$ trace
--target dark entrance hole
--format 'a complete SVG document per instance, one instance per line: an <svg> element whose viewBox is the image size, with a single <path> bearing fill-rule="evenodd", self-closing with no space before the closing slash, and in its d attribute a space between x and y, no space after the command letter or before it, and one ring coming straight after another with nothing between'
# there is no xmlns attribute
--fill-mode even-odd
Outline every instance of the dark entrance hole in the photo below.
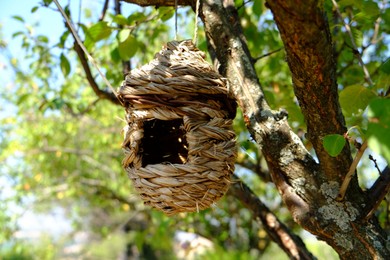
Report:
<svg viewBox="0 0 390 260"><path fill-rule="evenodd" d="M188 145L185 136L185 132L183 128L183 119L168 120L170 121L154 119L144 122L144 136L141 142L142 160L142 168L149 164L171 163L174 164L182 164L186 162L188 153L187 149Z"/></svg>

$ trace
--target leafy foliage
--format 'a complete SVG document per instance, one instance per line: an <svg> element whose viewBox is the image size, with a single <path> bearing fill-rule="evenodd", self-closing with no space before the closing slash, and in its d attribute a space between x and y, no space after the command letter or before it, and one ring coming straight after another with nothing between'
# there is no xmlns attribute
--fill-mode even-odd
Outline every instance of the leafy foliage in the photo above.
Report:
<svg viewBox="0 0 390 260"><path fill-rule="evenodd" d="M368 113L369 120L367 132L369 145L375 152L384 156L389 163L390 161L390 138L389 134L390 128L390 99L376 99L369 104Z"/></svg>
<svg viewBox="0 0 390 260"><path fill-rule="evenodd" d="M36 34L34 28L42 25L34 24L16 13L12 18L20 24L12 34L12 39L0 39L10 53L6 64L13 73L12 82L0 96L10 110L6 109L6 117L0 117L0 171L14 193L6 198L1 194L0 226L4 227L0 240L0 245L9 240L17 229L16 221L8 202L16 203L21 207L46 212L57 206L66 208L66 217L71 220L75 231L88 230L91 239L80 255L107 258L109 249L122 250L127 246L142 255L152 252L155 256L170 255L175 231L181 230L202 235L214 243L217 248L205 254L211 259L221 256L231 259L250 259L268 251L271 243L263 228L233 196L227 196L214 208L203 212L168 218L144 207L121 168L121 129L124 125L122 109L98 98L92 90L80 62L73 49L74 42L67 28L58 26L64 32L53 42L49 35ZM343 0L339 2L343 18L351 27L353 36L374 84L368 84L342 21L334 16L330 0L324 3L332 29L337 61L340 100L348 127L358 126L366 133L370 148L390 162L389 113L390 62L387 57L389 52L390 10L387 5L374 1ZM166 41L173 39L173 7L141 8L131 6L120 15L109 9L103 20L98 20L98 15L86 16L78 22L79 31L88 49L97 60L111 83L118 87L123 79L122 62L129 60L132 68L148 62ZM294 94L282 42L270 12L261 0L248 1L236 0L236 4L250 51L256 62L255 66L267 99L273 109L284 108L289 112L289 121L296 132L304 132L306 128L299 106ZM272 183L267 182L267 176L259 176L257 170L267 168L264 159L247 131L242 115L238 113L234 126L238 136L239 148L237 172L273 211L293 229L300 233L300 228L293 222ZM180 39L191 38L194 18L191 9L179 9ZM324 138L324 147L334 157L343 149L346 141L342 135L331 135ZM32 253L18 240L8 250L0 246L0 255L5 258L18 250L21 259L31 257ZM50 0L44 0L30 11L39 15L42 9L53 6ZM91 67L93 78L102 90L107 90L95 70ZM206 43L200 27L200 48L206 49ZM77 21L76 10L68 7L72 18ZM17 52L22 53L22 58L18 58L12 45L17 45ZM385 217L380 224L390 227ZM367 169L367 160L360 166ZM92 13L87 7L85 13ZM52 256L58 251L52 250Z"/></svg>

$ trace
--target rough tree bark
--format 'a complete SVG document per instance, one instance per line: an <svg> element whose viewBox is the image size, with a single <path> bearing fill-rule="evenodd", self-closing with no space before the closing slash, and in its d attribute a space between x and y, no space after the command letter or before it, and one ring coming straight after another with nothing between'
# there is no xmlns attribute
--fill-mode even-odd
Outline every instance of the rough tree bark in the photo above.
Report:
<svg viewBox="0 0 390 260"><path fill-rule="evenodd" d="M367 259L378 258L386 259L390 257L386 244L386 236L373 218L370 223L363 221L363 208L367 201L366 197L359 188L356 181L352 182L345 200L339 203L336 199L341 182L351 163L351 156L348 146L344 149L342 154L335 158L329 156L322 148L322 137L330 133L344 134L345 130L344 120L338 101L335 73L336 65L334 61L328 23L319 3L315 1L299 4L294 1L271 1L267 2L274 14L288 57L289 66L293 76L294 89L299 101L308 126L309 139L313 144L320 163L315 162L296 135L291 130L286 120L277 112L270 110L264 99L245 41L233 1L218 1L206 0L201 2L201 15L212 50L216 55L221 65L220 72L232 81L232 89L247 120L248 128L254 138L261 148L268 163L273 180L295 221L307 230L332 246L338 253L342 259L363 258Z"/></svg>
<svg viewBox="0 0 390 260"><path fill-rule="evenodd" d="M286 50L288 64L292 74L294 90L307 123L308 138L313 145L319 162L317 163L288 125L285 112L271 110L265 99L257 76L252 61L240 23L237 11L232 0L200 0L200 16L204 24L210 52L218 59L220 73L229 79L231 90L243 112L247 127L266 159L272 178L295 221L304 228L333 247L342 259L390 259L390 253L387 247L387 238L374 217L367 219L367 213L372 211L367 205L374 206L378 202L372 203L372 196L379 197L374 194L366 194L359 188L356 178L351 183L344 201L336 201L340 185L352 162L350 150L347 145L340 155L335 158L328 155L322 145L322 139L325 135L334 133L343 134L347 130L338 100L336 76L336 68L329 26L320 1L307 1L303 3L292 0L283 0L267 1L267 5L272 11ZM122 0L126 2L142 5L172 6L175 1L157 0L152 1L134 0ZM256 207L261 208L260 202L253 199L246 205L256 214ZM250 191L233 187L235 194L245 200L243 192L250 197ZM195 9L195 0L179 0L179 5L190 5ZM304 255L289 255L293 258L305 258Z"/></svg>

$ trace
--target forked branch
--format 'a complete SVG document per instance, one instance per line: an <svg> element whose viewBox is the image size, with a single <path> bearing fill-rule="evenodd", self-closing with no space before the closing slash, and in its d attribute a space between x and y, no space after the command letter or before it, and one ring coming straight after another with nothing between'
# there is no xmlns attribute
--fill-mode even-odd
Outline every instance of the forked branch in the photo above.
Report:
<svg viewBox="0 0 390 260"><path fill-rule="evenodd" d="M100 68L95 60L89 53L80 38L76 31L72 22L63 9L57 0L53 0L61 14L65 20L67 28L69 29L76 42L75 46L76 52L77 52L79 57L83 64L83 58L86 62L82 65L85 70L88 66L89 73L92 79L93 79L92 75L90 72L89 66L87 62L86 61L85 56L87 56L90 61L94 66L95 67L106 84L111 90L113 95L114 95L117 100L117 103L121 104L120 103L119 99L117 99L117 95L115 90L100 69ZM96 94L100 97L107 98L106 92L99 89L95 81L95 85L91 85L91 86ZM90 79L87 80L91 83ZM88 75L87 71L86 72Z"/></svg>
<svg viewBox="0 0 390 260"><path fill-rule="evenodd" d="M234 176L233 185L231 186L230 191L243 205L252 211L254 219L259 219L262 223L266 231L273 241L279 245L291 259L316 259L307 249L301 238L293 233L271 212L253 192L253 191L236 176Z"/></svg>
<svg viewBox="0 0 390 260"><path fill-rule="evenodd" d="M366 206L364 214L365 215L365 219L366 221L370 219L375 212L378 207L389 191L390 189L390 170L389 166L386 166L386 167L373 185L368 191L368 197L369 197L367 206Z"/></svg>

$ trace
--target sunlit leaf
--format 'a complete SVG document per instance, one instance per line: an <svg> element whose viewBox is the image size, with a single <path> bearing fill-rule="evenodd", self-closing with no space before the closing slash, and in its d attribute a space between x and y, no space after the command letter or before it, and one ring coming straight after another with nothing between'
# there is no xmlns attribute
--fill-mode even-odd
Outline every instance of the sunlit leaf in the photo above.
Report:
<svg viewBox="0 0 390 260"><path fill-rule="evenodd" d="M119 42L123 42L126 41L126 40L129 36L131 32L130 29L125 29L121 30L118 34L118 38Z"/></svg>
<svg viewBox="0 0 390 260"><path fill-rule="evenodd" d="M99 22L90 27L89 30L88 30L91 37L95 42L105 39L109 37L112 31L112 30L107 24L107 22L102 21L100 22Z"/></svg>
<svg viewBox="0 0 390 260"><path fill-rule="evenodd" d="M325 149L329 154L330 155L334 157L340 154L346 143L344 136L337 134L330 134L332 135L328 135L323 138L323 145Z"/></svg>
<svg viewBox="0 0 390 260"><path fill-rule="evenodd" d="M352 115L353 113L357 113L360 109L364 110L372 99L376 97L376 93L371 90L359 84L357 85L352 85L348 87L341 91L339 97L341 105L343 109L348 115Z"/></svg>
<svg viewBox="0 0 390 260"><path fill-rule="evenodd" d="M174 9L171 7L160 7L158 10L160 19L163 21L166 21L170 19L174 14Z"/></svg>
<svg viewBox="0 0 390 260"><path fill-rule="evenodd" d="M114 15L113 22L119 25L127 25L129 22L126 17L125 17L121 14L119 14L115 16Z"/></svg>
<svg viewBox="0 0 390 260"><path fill-rule="evenodd" d="M133 24L137 22L138 21L144 21L142 20L146 19L146 15L142 12L136 12L132 13L132 14L128 16L127 21L128 19L128 24Z"/></svg>
<svg viewBox="0 0 390 260"><path fill-rule="evenodd" d="M119 54L122 59L123 60L127 60L134 56L137 51L138 47L138 43L136 38L132 35L129 35L125 41L121 42L119 42L118 48Z"/></svg>

